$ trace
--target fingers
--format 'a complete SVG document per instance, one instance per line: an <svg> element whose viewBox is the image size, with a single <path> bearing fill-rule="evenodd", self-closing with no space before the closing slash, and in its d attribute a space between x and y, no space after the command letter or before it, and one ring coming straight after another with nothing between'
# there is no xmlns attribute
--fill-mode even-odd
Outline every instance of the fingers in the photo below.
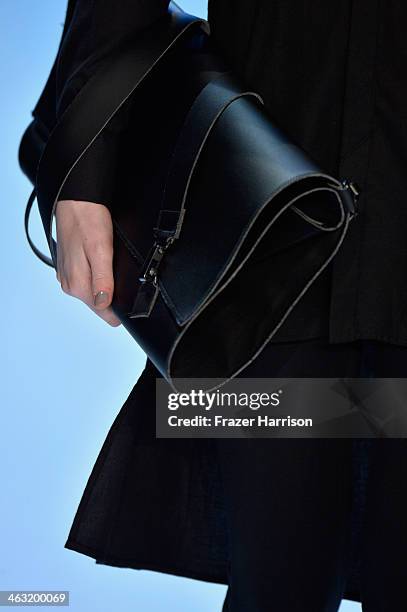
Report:
<svg viewBox="0 0 407 612"><path fill-rule="evenodd" d="M113 250L109 240L104 239L94 245L89 249L88 256L91 272L91 287L94 307L98 310L103 310L110 306L112 300L114 287L113 272L112 266Z"/></svg>
<svg viewBox="0 0 407 612"><path fill-rule="evenodd" d="M85 208L78 208L77 219L73 216L75 212L74 206L62 208L60 213L59 236L57 223L57 256L58 268L56 272L57 278L64 292L83 301L89 308L110 325L116 327L121 323L114 313L111 306L114 288L113 271L113 243L112 230L105 207L100 206L89 209L89 205ZM92 215L82 230L81 223L86 213Z"/></svg>
<svg viewBox="0 0 407 612"><path fill-rule="evenodd" d="M109 234L99 239L97 243L90 246L87 250L87 256L90 268L90 278L92 301L91 308L111 325L116 326L120 325L120 321L113 312L111 305L114 289L113 266L113 247Z"/></svg>
<svg viewBox="0 0 407 612"><path fill-rule="evenodd" d="M58 274L60 281L62 291L66 294L81 300L83 302L102 319L111 326L116 327L121 323L114 313L110 305L111 301L111 296L107 306L102 304L95 306L92 285L92 270L84 253L82 257L77 257L77 261L75 266L71 264L66 264ZM112 295L111 290L109 290L109 296Z"/></svg>

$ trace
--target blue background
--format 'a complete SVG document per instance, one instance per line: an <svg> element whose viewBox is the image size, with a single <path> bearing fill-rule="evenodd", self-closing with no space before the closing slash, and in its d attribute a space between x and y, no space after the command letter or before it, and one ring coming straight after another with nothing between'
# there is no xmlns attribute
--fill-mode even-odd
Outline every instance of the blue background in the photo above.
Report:
<svg viewBox="0 0 407 612"><path fill-rule="evenodd" d="M28 248L23 228L23 211L31 186L19 169L17 161L18 143L50 70L61 34L65 10L65 0L2 0L1 63L1 144L0 153L2 213L0 250L2 310L1 329L3 344L1 371L2 388L0 477L2 486L0 533L0 589L70 590L71 608L76 611L129 611L166 612L173 609L179 612L220 612L227 587L148 571L140 571L97 565L90 557L62 548L86 482L109 428L144 366L144 355L122 327L112 329L79 301L62 292L52 269L41 263ZM206 1L183 0L183 9L206 16ZM45 241L36 208L32 225L33 235L46 252ZM344 600L340 612L360 610L359 605Z"/></svg>

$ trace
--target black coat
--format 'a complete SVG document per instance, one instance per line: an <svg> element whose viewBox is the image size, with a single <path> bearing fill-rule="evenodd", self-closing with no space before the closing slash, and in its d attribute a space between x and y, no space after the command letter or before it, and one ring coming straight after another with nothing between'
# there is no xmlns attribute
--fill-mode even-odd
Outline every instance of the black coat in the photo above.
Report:
<svg viewBox="0 0 407 612"><path fill-rule="evenodd" d="M332 343L370 337L407 346L407 207L404 202L406 109L401 103L405 90L407 8L395 0L381 4L379 0L278 1L270 0L209 0L208 17L214 38L241 77L262 94L264 102L281 126L329 173L355 180L362 189L358 216L353 221L347 237L333 263L291 313L273 341L314 337L329 331ZM91 475L65 546L112 565L152 569L226 584L227 547L221 489L210 440L154 440L155 368L149 362L114 422ZM33 112L51 127L112 47L155 22L167 10L168 0L122 0L119 12L113 0L98 3L70 0L62 39L52 76ZM109 127L81 160L65 185L61 197L108 203L114 179L115 148L119 131L125 128L126 117ZM353 572L349 578L345 598L360 600L357 549ZM361 508L366 474L361 461L355 474L356 500Z"/></svg>

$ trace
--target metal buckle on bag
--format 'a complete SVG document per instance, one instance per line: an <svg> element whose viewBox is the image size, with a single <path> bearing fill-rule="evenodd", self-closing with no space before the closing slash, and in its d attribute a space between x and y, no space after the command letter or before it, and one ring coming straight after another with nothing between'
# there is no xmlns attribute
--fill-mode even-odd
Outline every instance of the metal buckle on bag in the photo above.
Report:
<svg viewBox="0 0 407 612"><path fill-rule="evenodd" d="M162 259L165 252L170 245L175 240L171 235L170 237L166 237L164 241L159 238L158 237L153 245L151 253L148 258L142 274L139 278L139 281L143 283L147 282L151 282L155 285L157 285L157 274L159 265Z"/></svg>
<svg viewBox="0 0 407 612"><path fill-rule="evenodd" d="M179 236L180 231L185 212L185 209L178 211L162 209L159 214L157 224L153 231L155 240L143 271L142 275L138 278L141 283L150 282L157 285L157 270L165 252L168 248Z"/></svg>
<svg viewBox="0 0 407 612"><path fill-rule="evenodd" d="M361 190L357 183L355 181L351 181L347 179L340 180L341 186L339 189L342 193L342 200L344 204L348 210L351 214L351 218L356 217L359 213L356 207L356 203L359 197Z"/></svg>
<svg viewBox="0 0 407 612"><path fill-rule="evenodd" d="M128 314L129 318L148 317L151 312L159 292L157 277L158 268L161 261L166 250L175 239L167 233L165 237L155 232L156 239L151 249L150 255L148 256L142 273L138 279L140 283L131 310Z"/></svg>
<svg viewBox="0 0 407 612"><path fill-rule="evenodd" d="M171 244L178 238L183 217L185 211L178 211L163 209L160 212L156 227L153 228L154 242L144 264L142 272L138 279L140 284L138 288L132 309L128 314L129 318L144 317L149 316L157 298L159 291L157 274L161 262L166 251Z"/></svg>

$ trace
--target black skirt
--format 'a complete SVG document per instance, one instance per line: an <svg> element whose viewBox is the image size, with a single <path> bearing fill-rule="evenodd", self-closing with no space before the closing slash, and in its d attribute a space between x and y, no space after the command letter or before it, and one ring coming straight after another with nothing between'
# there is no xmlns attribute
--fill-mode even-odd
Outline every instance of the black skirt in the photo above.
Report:
<svg viewBox="0 0 407 612"><path fill-rule="evenodd" d="M229 556L227 515L221 477L214 439L173 439L155 438L155 377L160 374L148 360L146 366L111 427L89 478L66 542L65 547L95 558L97 563L129 568L153 570L227 585ZM323 337L300 342L270 343L257 359L245 371L246 376L358 376L357 372L372 372L376 366L377 376L401 376L407 349L372 341L358 341L347 344L329 344ZM369 479L369 469L373 452L385 453L391 450L397 457L400 501L407 507L407 447L405 439L342 439L343 444L352 444L353 491L351 560L344 598L361 602L360 579L360 538L366 510L366 492ZM270 453L273 449L273 439L269 439ZM297 444L295 438L286 443Z"/></svg>

